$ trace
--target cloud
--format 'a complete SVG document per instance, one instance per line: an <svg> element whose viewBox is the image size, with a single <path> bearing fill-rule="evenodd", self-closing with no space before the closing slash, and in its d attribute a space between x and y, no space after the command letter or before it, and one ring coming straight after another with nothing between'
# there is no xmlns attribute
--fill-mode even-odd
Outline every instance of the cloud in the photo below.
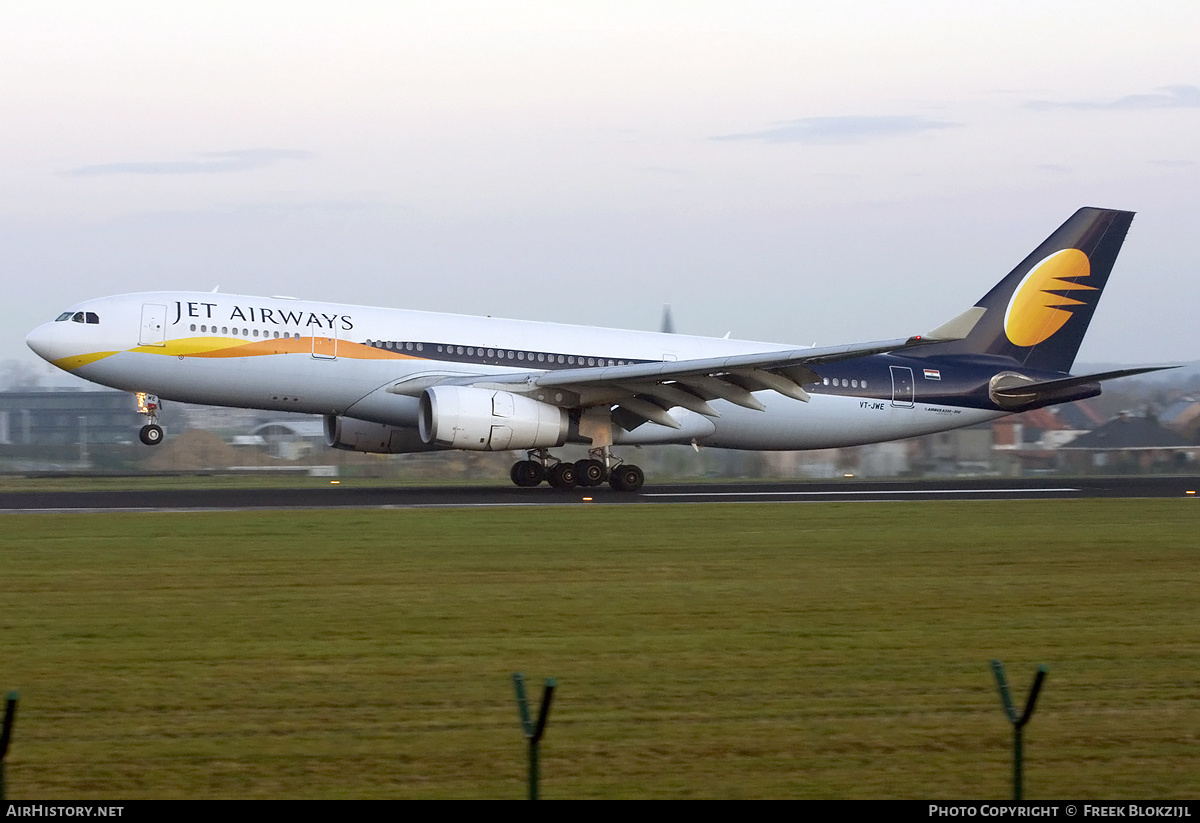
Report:
<svg viewBox="0 0 1200 823"><path fill-rule="evenodd" d="M158 162L123 162L83 166L66 172L73 176L93 176L131 174L155 175L206 174L230 173L255 170L265 168L281 160L310 159L316 156L314 152L263 148L200 153L195 156L202 159Z"/></svg>
<svg viewBox="0 0 1200 823"><path fill-rule="evenodd" d="M1111 100L1087 100L1056 102L1048 101L1031 101L1025 104L1027 108L1039 111L1059 109L1082 110L1132 111L1174 108L1200 108L1200 88L1192 85L1177 85L1158 88L1157 93L1131 95Z"/></svg>
<svg viewBox="0 0 1200 823"><path fill-rule="evenodd" d="M849 116L815 117L783 122L763 131L717 136L709 139L722 141L755 140L771 143L838 144L863 142L868 140L893 137L933 130L958 127L958 123L929 120L921 116Z"/></svg>

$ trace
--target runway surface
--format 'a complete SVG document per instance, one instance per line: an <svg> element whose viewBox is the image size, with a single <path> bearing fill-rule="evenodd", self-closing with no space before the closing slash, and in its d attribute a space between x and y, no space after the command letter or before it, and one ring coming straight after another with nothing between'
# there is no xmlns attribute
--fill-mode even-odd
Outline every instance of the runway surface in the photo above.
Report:
<svg viewBox="0 0 1200 823"><path fill-rule="evenodd" d="M892 482L807 482L666 484L645 486L639 494L617 493L606 486L563 492L545 486L523 490L512 486L356 487L351 479L312 488L290 489L156 490L120 491L16 492L0 493L0 511L147 511L447 507L577 505L643 505L660 503L885 501L950 499L961 500L1107 498L1195 498L1200 490L1200 477L1130 477L944 480Z"/></svg>

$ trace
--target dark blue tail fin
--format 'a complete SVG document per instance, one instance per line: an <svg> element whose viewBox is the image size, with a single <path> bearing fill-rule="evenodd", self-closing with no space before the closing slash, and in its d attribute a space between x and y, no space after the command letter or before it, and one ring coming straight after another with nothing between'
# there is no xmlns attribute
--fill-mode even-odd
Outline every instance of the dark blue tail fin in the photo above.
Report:
<svg viewBox="0 0 1200 823"><path fill-rule="evenodd" d="M1080 209L975 305L985 310L967 336L961 340L935 345L938 354L990 354L1010 357L1029 368L1045 371L1069 372L1134 215L1130 212L1087 208Z"/></svg>

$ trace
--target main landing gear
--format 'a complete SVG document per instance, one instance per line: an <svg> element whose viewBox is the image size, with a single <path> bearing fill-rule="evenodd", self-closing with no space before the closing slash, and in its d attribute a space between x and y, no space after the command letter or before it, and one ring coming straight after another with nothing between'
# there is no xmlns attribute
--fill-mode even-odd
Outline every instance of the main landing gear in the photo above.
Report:
<svg viewBox="0 0 1200 823"><path fill-rule="evenodd" d="M550 455L546 449L535 449L528 452L528 459L516 462L509 473L515 485L528 488L537 486L544 480L556 489L567 490L578 487L596 487L607 481L615 491L637 492L644 484L644 474L640 468L631 464L624 464L606 448L591 449L588 458L571 463L559 460Z"/></svg>
<svg viewBox="0 0 1200 823"><path fill-rule="evenodd" d="M164 438L164 430L157 422L158 412L161 408L161 404L157 396L144 393L137 393L138 413L148 416L149 423L139 430L139 438L144 445L154 446L160 444Z"/></svg>

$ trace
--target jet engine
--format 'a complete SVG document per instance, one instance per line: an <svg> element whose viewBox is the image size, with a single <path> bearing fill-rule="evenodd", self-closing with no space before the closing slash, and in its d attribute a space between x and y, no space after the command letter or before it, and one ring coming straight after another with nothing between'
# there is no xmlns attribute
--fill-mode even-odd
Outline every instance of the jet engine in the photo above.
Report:
<svg viewBox="0 0 1200 823"><path fill-rule="evenodd" d="M437 445L428 445L422 441L416 430L412 428L397 427L329 414L324 416L324 431L326 444L333 448L370 453L402 453L425 452L437 449Z"/></svg>
<svg viewBox="0 0 1200 823"><path fill-rule="evenodd" d="M424 444L479 451L497 451L560 446L567 440L570 418L564 409L524 396L502 391L456 386L437 386L425 390L421 395L419 406L419 433Z"/></svg>

